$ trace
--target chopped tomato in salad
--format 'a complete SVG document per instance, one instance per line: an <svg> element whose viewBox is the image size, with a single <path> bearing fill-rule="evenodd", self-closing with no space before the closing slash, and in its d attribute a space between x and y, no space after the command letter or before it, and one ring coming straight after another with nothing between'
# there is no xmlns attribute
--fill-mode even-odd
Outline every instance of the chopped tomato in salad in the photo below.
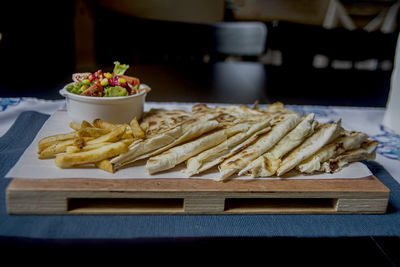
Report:
<svg viewBox="0 0 400 267"><path fill-rule="evenodd" d="M112 73L106 72L105 74L101 69L93 73L88 72L86 73L76 73L72 75L74 83L67 86L66 90L72 93L86 96L105 97L110 97L134 95L140 92L139 87L141 81L137 78L124 75L124 73L129 69L129 65L124 64L120 64L117 60L114 64L114 69Z"/></svg>

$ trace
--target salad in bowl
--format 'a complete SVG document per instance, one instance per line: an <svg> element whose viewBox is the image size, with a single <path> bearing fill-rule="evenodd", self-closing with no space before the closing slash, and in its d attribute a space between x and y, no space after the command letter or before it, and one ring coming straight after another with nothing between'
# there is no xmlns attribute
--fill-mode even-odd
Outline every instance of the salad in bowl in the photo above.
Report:
<svg viewBox="0 0 400 267"><path fill-rule="evenodd" d="M125 64L121 64L117 60L114 63L114 68L112 72L103 72L101 69L93 73L88 72L82 73L76 73L71 76L74 82L66 86L66 90L71 93L84 96L101 97L119 97L139 94L141 92L151 90L148 88L144 88L140 86L140 81L138 78L125 75L125 72L129 69L129 65Z"/></svg>
<svg viewBox="0 0 400 267"><path fill-rule="evenodd" d="M90 122L97 118L114 123L125 123L130 121L135 117L139 120L143 113L144 104L147 93L151 90L149 86L140 82L138 78L125 75L125 73L128 69L130 65L121 64L116 60L113 72L103 72L101 69L93 73L88 72L82 73L76 73L72 75L73 82L67 85L60 90L60 94L66 98L67 109L69 116L73 121L78 122L85 120Z"/></svg>

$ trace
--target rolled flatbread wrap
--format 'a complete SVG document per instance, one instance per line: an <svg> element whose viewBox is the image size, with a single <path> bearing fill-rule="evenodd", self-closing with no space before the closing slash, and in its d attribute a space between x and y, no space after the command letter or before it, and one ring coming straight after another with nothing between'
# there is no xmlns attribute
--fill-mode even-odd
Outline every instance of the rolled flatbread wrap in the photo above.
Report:
<svg viewBox="0 0 400 267"><path fill-rule="evenodd" d="M333 159L330 159L322 164L320 170L325 172L332 173L336 172L340 170L345 166L353 162L364 160L374 160L376 156L375 150L378 145L378 142L372 140L368 140L362 143L360 148L347 151L344 153Z"/></svg>
<svg viewBox="0 0 400 267"><path fill-rule="evenodd" d="M312 112L311 114L305 115L301 122L292 130L284 137L273 147L268 151L253 161L247 166L239 172L239 175L250 175L253 177L265 177L274 175L280 164L281 158L293 149L298 146L309 136L314 132L317 123L314 119L315 116Z"/></svg>
<svg viewBox="0 0 400 267"><path fill-rule="evenodd" d="M300 122L301 118L300 114L284 114L274 117L271 121L271 130L259 137L257 141L226 160L220 164L220 175L219 180L224 180L237 173L247 166L249 163L267 151L272 147L291 130Z"/></svg>
<svg viewBox="0 0 400 267"><path fill-rule="evenodd" d="M359 148L363 142L367 140L368 136L367 134L360 132L354 132L344 131L344 134L335 140L334 142L323 147L313 155L301 163L295 168L302 173L312 173L321 169L321 164L326 161L330 159L334 158L346 151L355 149Z"/></svg>
<svg viewBox="0 0 400 267"><path fill-rule="evenodd" d="M280 166L276 172L279 177L296 167L301 162L315 153L321 148L335 139L342 133L343 129L341 126L341 120L339 119L338 121L331 123L320 124L317 128L315 132L309 137L299 146L284 157Z"/></svg>
<svg viewBox="0 0 400 267"><path fill-rule="evenodd" d="M138 160L153 156L167 150L172 147L195 138L205 133L215 129L220 125L216 120L208 120L208 118L201 119L197 118L193 118L188 120L172 129L168 130L161 134L148 139L145 139L131 147L128 152L122 154L110 160L116 170L124 166Z"/></svg>
<svg viewBox="0 0 400 267"><path fill-rule="evenodd" d="M190 158L187 162L187 168L185 172L188 176L192 176L198 174L215 166L222 162L225 158L230 156L234 151L240 149L236 147L240 145L245 145L244 140L252 140L251 136L256 136L263 129L269 130L271 129L266 129L269 125L269 120L264 120L264 121L252 124L248 123L248 129L231 136L225 141L220 144L201 153L194 157Z"/></svg>
<svg viewBox="0 0 400 267"><path fill-rule="evenodd" d="M227 137L225 128L221 130L217 130L213 132L208 133L192 141L173 147L166 151L147 160L146 167L147 171L152 174L170 169L181 163L185 161L191 157L209 148L217 145L225 141Z"/></svg>

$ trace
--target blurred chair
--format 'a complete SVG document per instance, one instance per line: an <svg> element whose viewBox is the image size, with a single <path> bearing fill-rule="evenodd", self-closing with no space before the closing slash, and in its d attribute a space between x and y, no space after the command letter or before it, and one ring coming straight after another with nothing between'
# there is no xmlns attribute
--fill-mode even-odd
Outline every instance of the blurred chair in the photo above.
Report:
<svg viewBox="0 0 400 267"><path fill-rule="evenodd" d="M335 69L335 65L341 66L347 66L346 68L366 69L375 70L380 68L387 69L388 67L383 65L389 62L393 64L394 52L394 46L396 43L397 31L398 27L396 22L398 17L400 6L400 1L387 1L386 6L380 6L376 2L379 13L375 16L364 26L357 25L350 15L349 12L339 0L330 0L323 25L324 28L331 30L335 35L331 34L326 40L325 47L329 47L332 52L328 56L325 60L327 64L331 64ZM341 24L342 30L335 31Z"/></svg>
<svg viewBox="0 0 400 267"><path fill-rule="evenodd" d="M362 29L349 30L344 28L339 28L327 29L322 27L310 25L304 25L287 22L281 22L274 24L269 33L269 41L268 48L274 50L279 50L282 54L282 65L291 68L299 69L308 68L316 68L366 70L380 70L382 63L389 61L393 62L397 33L384 33L379 31L367 32ZM367 68L359 65L371 59L376 61L376 68ZM392 70L385 68L386 72ZM319 61L320 57L325 60Z"/></svg>
<svg viewBox="0 0 400 267"><path fill-rule="evenodd" d="M215 46L215 52L219 60L224 59L226 60L229 56L240 57L244 60L256 60L258 56L262 55L265 52L267 36L267 28L265 24L261 22L222 22L213 24L213 31Z"/></svg>

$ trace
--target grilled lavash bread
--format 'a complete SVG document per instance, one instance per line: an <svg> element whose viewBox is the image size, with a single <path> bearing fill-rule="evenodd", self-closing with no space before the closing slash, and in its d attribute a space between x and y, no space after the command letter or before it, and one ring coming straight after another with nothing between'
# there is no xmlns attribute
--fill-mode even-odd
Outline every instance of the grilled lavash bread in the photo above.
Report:
<svg viewBox="0 0 400 267"><path fill-rule="evenodd" d="M250 175L253 177L266 177L274 175L280 164L281 158L293 149L300 145L305 139L313 133L318 123L314 119L315 115L311 113L304 116L299 124L285 136L274 146L268 151L253 161L242 170L239 173L239 175Z"/></svg>
<svg viewBox="0 0 400 267"><path fill-rule="evenodd" d="M232 156L228 158L219 165L220 175L219 180L225 180L234 174L240 172L244 168L252 161L267 151L273 146L284 136L298 124L301 120L301 116L296 113L291 114L281 114L277 115L271 119L271 130L266 133L262 135L253 143L246 147L243 147L241 151Z"/></svg>
<svg viewBox="0 0 400 267"><path fill-rule="evenodd" d="M201 136L195 140L173 147L162 153L155 156L149 158L146 164L146 168L149 174L153 174L170 169L181 163L185 161L189 158L197 154L226 140L227 137L225 129L221 129L213 131Z"/></svg>
<svg viewBox="0 0 400 267"><path fill-rule="evenodd" d="M287 108L286 108L284 104L280 102L275 102L266 106L266 112L271 113L277 114L278 113L285 114L296 113L296 112Z"/></svg>
<svg viewBox="0 0 400 267"><path fill-rule="evenodd" d="M323 147L313 155L301 163L295 168L302 173L313 173L321 169L321 164L330 159L332 159L345 152L346 151L355 149L360 148L361 144L368 139L368 135L362 132L348 131L345 130L342 135L335 140L331 143Z"/></svg>
<svg viewBox="0 0 400 267"><path fill-rule="evenodd" d="M218 127L219 125L218 121L216 121L212 115L197 116L191 115L179 122L173 122L173 118L169 126L165 126L162 122L165 118L169 118L169 115L163 111L159 112L154 112L151 117L147 117L148 128L145 128L145 133L150 135L143 140L134 143L134 145L130 147L128 152L122 154L110 160L116 170L123 166L138 160L153 156L181 143L195 138ZM160 127L159 128L155 127L151 128L153 122L159 123Z"/></svg>
<svg viewBox="0 0 400 267"><path fill-rule="evenodd" d="M152 109L144 113L142 118L140 122L140 127L144 130L146 138L150 138L161 134L189 120L193 117L192 113L182 110L176 110L156 109Z"/></svg>
<svg viewBox="0 0 400 267"><path fill-rule="evenodd" d="M170 169L192 157L208 149L216 146L227 140L230 137L243 132L247 131L254 122L260 120L264 120L268 117L265 112L259 112L249 108L242 108L236 109L235 107L231 108L210 108L203 104L192 107L192 112L198 116L210 116L219 122L219 127L214 131L201 136L196 139L171 148L164 152L148 159L146 164L146 168L150 174L152 174Z"/></svg>
<svg viewBox="0 0 400 267"><path fill-rule="evenodd" d="M266 119L259 122L255 122L251 123L247 122L245 123L248 127L246 131L243 131L228 137L228 139L216 146L204 151L197 155L189 159L186 164L187 168L186 168L185 172L189 177L198 174L207 170L217 165L237 151L243 146L247 143L253 142L262 134L270 130L269 123L270 119Z"/></svg>
<svg viewBox="0 0 400 267"><path fill-rule="evenodd" d="M148 158L146 166L147 170L151 174L170 169L186 161L186 175L193 176L218 165L220 172L219 180L224 180L236 173L262 177L274 175L280 176L295 168L307 173L324 172L336 172L351 162L366 159L372 159L376 156L373 151L378 143L365 142L367 135L363 133L344 131L340 124L340 120L334 123L326 124L319 124L314 119L314 114L308 114L302 117L279 102L268 105L265 110L236 105L210 108L204 104L193 106L192 111L154 109L144 114L140 125L146 134L145 139L135 140L130 146L129 151L110 160L116 169L137 160Z"/></svg>
<svg viewBox="0 0 400 267"><path fill-rule="evenodd" d="M209 107L204 104L199 104L192 107L193 114L202 115L202 114L209 115L211 114L214 115L216 120L222 125L230 125L235 124L239 122L257 122L262 121L266 119L270 119L276 113L266 112L266 111L242 105L233 105L225 107L217 106L213 108Z"/></svg>
<svg viewBox="0 0 400 267"><path fill-rule="evenodd" d="M266 115L271 116L277 113L273 112L268 112L257 108L253 108L243 105L231 105L227 107L216 106L215 109L218 112L229 114L236 117L240 119L256 121L258 121L266 116Z"/></svg>
<svg viewBox="0 0 400 267"><path fill-rule="evenodd" d="M349 150L340 155L335 158L328 160L321 165L320 171L326 172L328 173L332 173L336 172L340 170L345 166L353 162L364 160L374 160L376 156L375 150L378 145L378 142L371 140L367 140L362 143L360 148Z"/></svg>
<svg viewBox="0 0 400 267"><path fill-rule="evenodd" d="M281 176L294 168L303 161L315 153L321 148L335 139L342 134L343 130L341 126L341 119L340 119L332 123L327 123L319 124L316 129L314 133L309 137L299 146L293 150L286 156L283 159L279 167L276 172L277 176Z"/></svg>

